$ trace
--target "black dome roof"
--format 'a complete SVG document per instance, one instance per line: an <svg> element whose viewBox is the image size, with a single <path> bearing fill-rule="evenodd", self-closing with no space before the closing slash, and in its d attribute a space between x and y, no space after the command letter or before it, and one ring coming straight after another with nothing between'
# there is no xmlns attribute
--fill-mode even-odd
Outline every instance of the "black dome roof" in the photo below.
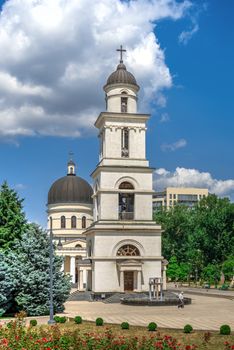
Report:
<svg viewBox="0 0 234 350"><path fill-rule="evenodd" d="M70 174L55 181L52 185L49 191L48 196L48 204L67 203L81 203L92 204L92 197L93 191L91 186L85 180L80 177Z"/></svg>
<svg viewBox="0 0 234 350"><path fill-rule="evenodd" d="M122 63L119 63L115 72L114 72L108 77L107 82L104 88L109 85L116 84L121 84L119 83L134 85L138 88L139 88L137 84L136 80L132 73L128 72L125 65L121 62Z"/></svg>

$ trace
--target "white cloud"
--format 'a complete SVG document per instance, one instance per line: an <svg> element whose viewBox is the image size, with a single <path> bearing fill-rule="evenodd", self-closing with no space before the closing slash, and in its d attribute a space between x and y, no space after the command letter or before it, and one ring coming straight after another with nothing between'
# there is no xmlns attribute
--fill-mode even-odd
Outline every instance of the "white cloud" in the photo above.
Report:
<svg viewBox="0 0 234 350"><path fill-rule="evenodd" d="M199 26L197 22L195 22L190 30L186 31L182 31L179 36L178 41L179 39L179 43L181 43L185 45L188 43L188 42L194 35L199 30Z"/></svg>
<svg viewBox="0 0 234 350"><path fill-rule="evenodd" d="M154 186L157 191L162 189L166 187L183 187L208 188L210 193L214 193L219 196L228 196L234 199L234 179L220 180L213 178L209 172L201 172L196 169L189 169L177 167L174 172L167 171L166 169L162 168L155 170L154 175Z"/></svg>
<svg viewBox="0 0 234 350"><path fill-rule="evenodd" d="M128 69L134 73L141 88L141 97L144 107L152 100L163 107L166 102L161 90L172 87L172 77L165 61L164 53L154 32L157 21L165 19L177 20L187 15L188 11L191 7L191 2L187 0L182 1L170 0L132 0L128 1L114 0L56 0L42 0L38 1L26 0L8 0L3 6L0 16L0 114L1 121L0 128L0 138L8 138L20 135L33 136L38 134L43 135L70 136L77 137L92 130L92 124L99 111L104 109L104 95L102 89L107 77L115 68L118 62L116 48L122 43L128 50L125 59Z"/></svg>
<svg viewBox="0 0 234 350"><path fill-rule="evenodd" d="M161 123L165 123L169 121L170 121L170 115L169 117L168 113L162 113L161 117L159 121Z"/></svg>
<svg viewBox="0 0 234 350"><path fill-rule="evenodd" d="M182 138L175 142L170 144L165 143L161 145L161 149L164 151L176 151L178 149L183 148L187 145L187 141L186 140Z"/></svg>

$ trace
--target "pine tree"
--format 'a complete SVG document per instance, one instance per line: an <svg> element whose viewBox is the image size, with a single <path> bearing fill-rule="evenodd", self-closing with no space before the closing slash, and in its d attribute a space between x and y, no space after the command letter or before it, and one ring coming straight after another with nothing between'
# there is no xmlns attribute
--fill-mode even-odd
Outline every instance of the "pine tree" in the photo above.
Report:
<svg viewBox="0 0 234 350"><path fill-rule="evenodd" d="M26 222L25 215L23 212L23 199L19 199L17 192L11 189L5 181L0 188L0 249L6 250L12 247L14 243L15 239L20 238L26 227Z"/></svg>
<svg viewBox="0 0 234 350"><path fill-rule="evenodd" d="M15 288L13 279L11 278L11 274L9 265L6 263L6 259L4 254L0 252L0 303L0 317L7 310L9 310L14 302L13 293L13 292Z"/></svg>
<svg viewBox="0 0 234 350"><path fill-rule="evenodd" d="M13 292L15 301L15 311L24 310L29 315L49 315L49 238L47 232L38 227L37 225L31 224L24 234L23 232L21 240L17 240L13 249L6 254L6 260L9 268L9 272L14 283L15 288ZM63 311L64 307L63 305L67 298L68 298L71 286L70 277L61 272L62 260L64 258L54 255L53 258L53 287L54 309L55 312L59 312Z"/></svg>

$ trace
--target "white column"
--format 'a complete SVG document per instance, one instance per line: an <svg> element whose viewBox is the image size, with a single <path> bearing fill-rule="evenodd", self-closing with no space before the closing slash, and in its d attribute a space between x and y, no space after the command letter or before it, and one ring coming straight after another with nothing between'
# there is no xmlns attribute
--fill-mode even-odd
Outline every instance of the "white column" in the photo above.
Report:
<svg viewBox="0 0 234 350"><path fill-rule="evenodd" d="M120 271L120 291L123 292L124 292L124 271Z"/></svg>
<svg viewBox="0 0 234 350"><path fill-rule="evenodd" d="M72 277L72 283L75 283L75 256L71 256L70 259L70 274Z"/></svg>
<svg viewBox="0 0 234 350"><path fill-rule="evenodd" d="M65 266L65 262L66 256L63 256L63 262L62 263L60 271L61 269L61 272L64 272Z"/></svg>
<svg viewBox="0 0 234 350"><path fill-rule="evenodd" d="M163 290L167 290L167 286L166 275L166 266L163 266Z"/></svg>
<svg viewBox="0 0 234 350"><path fill-rule="evenodd" d="M137 288L140 293L142 291L141 276L141 271L137 271Z"/></svg>
<svg viewBox="0 0 234 350"><path fill-rule="evenodd" d="M79 270L79 290L82 291L83 289L83 270Z"/></svg>

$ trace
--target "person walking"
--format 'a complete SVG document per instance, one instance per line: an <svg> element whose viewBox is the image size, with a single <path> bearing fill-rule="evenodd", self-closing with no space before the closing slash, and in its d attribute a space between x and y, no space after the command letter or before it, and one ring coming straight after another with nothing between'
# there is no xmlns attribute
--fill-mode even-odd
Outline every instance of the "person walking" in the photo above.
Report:
<svg viewBox="0 0 234 350"><path fill-rule="evenodd" d="M184 297L183 292L182 290L178 296L179 300L178 308L184 308Z"/></svg>

